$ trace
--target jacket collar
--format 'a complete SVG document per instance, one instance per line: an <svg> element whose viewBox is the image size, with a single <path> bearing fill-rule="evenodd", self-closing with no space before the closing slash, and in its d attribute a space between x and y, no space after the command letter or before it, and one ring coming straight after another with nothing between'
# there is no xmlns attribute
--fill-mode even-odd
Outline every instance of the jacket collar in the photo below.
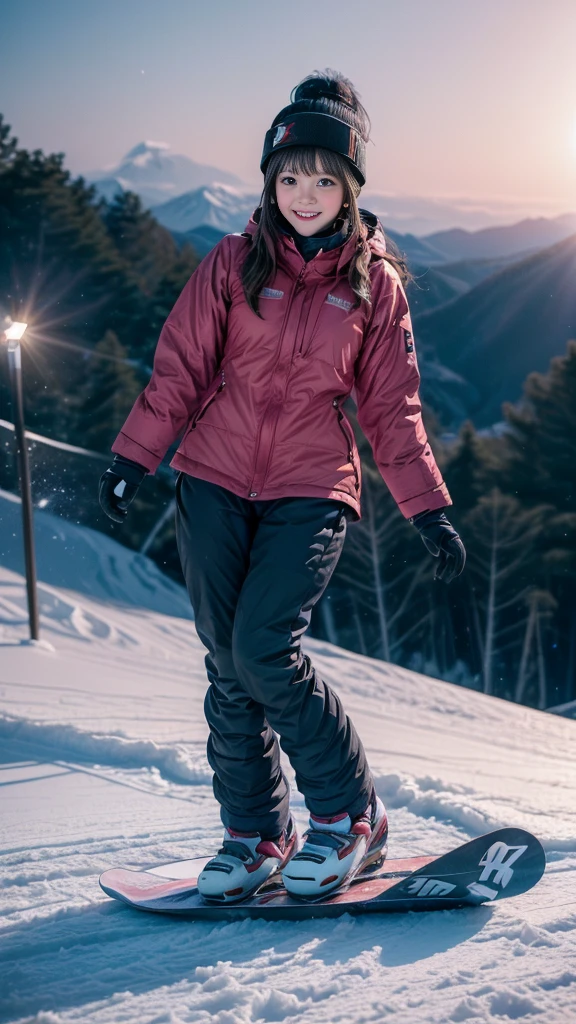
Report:
<svg viewBox="0 0 576 1024"><path fill-rule="evenodd" d="M290 235L281 230L279 237L281 254L291 267L302 269L302 265L322 276L332 276L344 273L358 246L358 238L350 236L339 245L327 251L321 250L306 263ZM369 211L359 208L360 217L366 228L368 243L372 253L372 262L382 258L387 251L383 227L377 217ZM244 233L253 236L257 229L261 211L260 205L253 212L246 226Z"/></svg>
<svg viewBox="0 0 576 1024"><path fill-rule="evenodd" d="M334 230L334 224L313 235L308 236L298 233L286 219L277 210L276 219L282 233L292 238L296 247L307 263L321 251L326 252L339 247L348 239L349 231L349 219L340 219L334 223L340 224L339 229Z"/></svg>

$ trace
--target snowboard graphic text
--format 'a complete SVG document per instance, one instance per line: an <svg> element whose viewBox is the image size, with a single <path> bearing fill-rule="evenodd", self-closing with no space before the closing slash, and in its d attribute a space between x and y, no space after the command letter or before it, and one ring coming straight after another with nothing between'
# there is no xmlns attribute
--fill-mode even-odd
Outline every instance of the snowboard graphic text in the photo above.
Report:
<svg viewBox="0 0 576 1024"><path fill-rule="evenodd" d="M492 844L479 860L479 866L484 868L477 881L470 882L467 887L472 894L487 900L494 900L498 897L499 891L486 885L482 884L490 879L490 875L494 872L493 883L504 888L512 880L514 872L511 866L528 849L528 845L516 846L508 846L505 842L499 841ZM424 876L420 876L413 881L405 882L405 890L411 894L421 897L446 895L457 888L456 884Z"/></svg>
<svg viewBox="0 0 576 1024"><path fill-rule="evenodd" d="M526 845L514 847L508 846L502 842L492 844L480 861L480 865L484 865L484 870L481 875L479 881L484 882L489 880L492 872L494 872L493 884L506 887L514 875L511 865L528 849Z"/></svg>

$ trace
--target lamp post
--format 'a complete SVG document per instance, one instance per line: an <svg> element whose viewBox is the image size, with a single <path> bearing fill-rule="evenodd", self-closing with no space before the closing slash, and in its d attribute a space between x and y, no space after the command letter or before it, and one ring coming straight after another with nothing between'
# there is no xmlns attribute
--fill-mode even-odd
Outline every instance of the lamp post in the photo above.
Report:
<svg viewBox="0 0 576 1024"><path fill-rule="evenodd" d="M28 455L25 434L20 341L26 330L28 324L13 321L8 316L5 321L8 325L0 336L7 346L13 417L14 421L16 450L21 496L27 591L30 631L31 640L39 640L39 619L36 580L36 566L33 527L32 501Z"/></svg>

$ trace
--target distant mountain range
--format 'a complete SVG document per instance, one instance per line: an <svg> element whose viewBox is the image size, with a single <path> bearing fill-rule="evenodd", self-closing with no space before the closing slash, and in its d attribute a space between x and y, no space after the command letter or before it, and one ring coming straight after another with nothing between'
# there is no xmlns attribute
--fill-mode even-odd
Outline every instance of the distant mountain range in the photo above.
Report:
<svg viewBox="0 0 576 1024"><path fill-rule="evenodd" d="M223 184L216 184L209 186L203 186L193 191L188 192L160 205L152 207L151 211L162 225L172 231L184 234L196 228L207 225L218 229L224 234L243 230L251 214L258 204L261 196L248 190Z"/></svg>
<svg viewBox="0 0 576 1024"><path fill-rule="evenodd" d="M455 376L438 388L435 384L432 399L437 409L440 402L445 421L455 425L469 415L477 426L485 427L501 419L501 402L516 401L521 397L523 381L531 371L546 372L552 357L565 353L567 340L576 337L576 238L575 234L536 254L520 260L477 284L465 294L449 303L418 317L415 321L415 338L425 359L427 379L431 380L435 373L434 363L440 364L442 377L446 368Z"/></svg>
<svg viewBox="0 0 576 1024"><path fill-rule="evenodd" d="M361 204L379 215L386 228L403 236L419 236L421 244L426 247L430 265L473 255L478 257L504 255L505 251L493 247L498 241L486 235L486 248L482 251L477 241L472 241L472 251L467 251L467 236L482 231L499 230L501 225L526 224L526 238L518 231L516 251L521 252L551 244L576 230L576 226L559 224L556 235L552 226L546 236L547 226L562 218L531 218L529 214L530 204L521 200L504 202L465 197L450 198L387 193L368 187L362 193ZM133 190L140 195L145 206L153 207L197 189L217 184L234 186L241 193L260 197L260 178L248 185L231 173L209 165L198 163L183 155L173 153L166 142L145 141L132 148L117 165L84 173L85 179L96 184L99 193L110 199L117 191ZM174 225L173 230L189 231L198 224ZM533 220L542 221L540 234Z"/></svg>
<svg viewBox="0 0 576 1024"><path fill-rule="evenodd" d="M454 276L464 282L470 277L479 278L508 262L539 250L574 233L576 229L576 214L565 214L550 220L543 218L526 219L518 223L472 232L456 229L421 238L410 233L402 234L390 227L373 203L369 205L362 194L358 203L381 217L386 233L413 264L427 268L444 266L462 260L477 261L476 270L457 270ZM216 184L191 191L151 208L160 223L171 231L185 234L207 224L225 233L243 230L249 217L260 201L260 193L255 193L246 187ZM484 267L479 266L478 261L483 261Z"/></svg>
<svg viewBox="0 0 576 1024"><path fill-rule="evenodd" d="M533 204L522 200L499 201L489 198L484 200L474 197L456 197L452 198L388 193L368 186L362 191L361 204L374 211L389 228L405 235L411 233L436 245L436 236L453 231L472 232L533 219ZM572 207L572 213L576 215L576 202ZM550 219L554 219L555 213L550 213Z"/></svg>
<svg viewBox="0 0 576 1024"><path fill-rule="evenodd" d="M456 259L505 257L513 253L523 253L528 255L530 251L536 251L553 244L576 232L576 213L567 213L550 219L542 217L534 218L526 218L510 226L495 226L472 232L456 228L423 236L420 240L438 253L438 263Z"/></svg>
<svg viewBox="0 0 576 1024"><path fill-rule="evenodd" d="M472 287L522 258L515 254L497 259L474 259L462 260L438 266L432 266L408 259L408 267L416 280L409 283L407 292L413 314L420 314L437 308L469 292Z"/></svg>

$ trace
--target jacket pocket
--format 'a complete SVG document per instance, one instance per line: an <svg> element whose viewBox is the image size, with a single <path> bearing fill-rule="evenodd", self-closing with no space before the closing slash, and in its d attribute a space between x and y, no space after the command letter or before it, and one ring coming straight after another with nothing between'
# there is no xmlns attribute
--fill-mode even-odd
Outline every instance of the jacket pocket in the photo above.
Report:
<svg viewBox="0 0 576 1024"><path fill-rule="evenodd" d="M297 353L305 358L311 351L318 335L322 329L324 320L327 328L327 337L331 337L335 331L339 332L342 313L347 316L353 304L352 302L322 291L318 297L318 287L316 293L308 309ZM337 320L333 320L330 311L336 309L342 311ZM325 317L328 312L328 319Z"/></svg>
<svg viewBox="0 0 576 1024"><path fill-rule="evenodd" d="M219 393L223 390L226 385L226 382L224 370L221 370L217 385L209 390L198 409L192 418L189 425L189 431L195 429L199 420L205 413L209 406Z"/></svg>
<svg viewBox="0 0 576 1024"><path fill-rule="evenodd" d="M315 337L318 332L322 310L321 306L317 307L316 315L313 312L313 302L311 302L308 307L304 315L304 324L299 329L300 337L296 351L297 355L304 358L308 355L310 348L314 341Z"/></svg>
<svg viewBox="0 0 576 1024"><path fill-rule="evenodd" d="M359 476L354 456L355 440L351 426L344 414L340 409L338 399L334 398L332 404L337 413L338 419L338 424L347 442L349 460L353 467L355 479L355 489L359 492L360 486Z"/></svg>
<svg viewBox="0 0 576 1024"><path fill-rule="evenodd" d="M311 331L309 331L305 347L301 355L314 357L332 365L339 374L351 371L358 354L362 340L363 330L361 315L358 311L352 312L353 302L330 293L324 300Z"/></svg>

